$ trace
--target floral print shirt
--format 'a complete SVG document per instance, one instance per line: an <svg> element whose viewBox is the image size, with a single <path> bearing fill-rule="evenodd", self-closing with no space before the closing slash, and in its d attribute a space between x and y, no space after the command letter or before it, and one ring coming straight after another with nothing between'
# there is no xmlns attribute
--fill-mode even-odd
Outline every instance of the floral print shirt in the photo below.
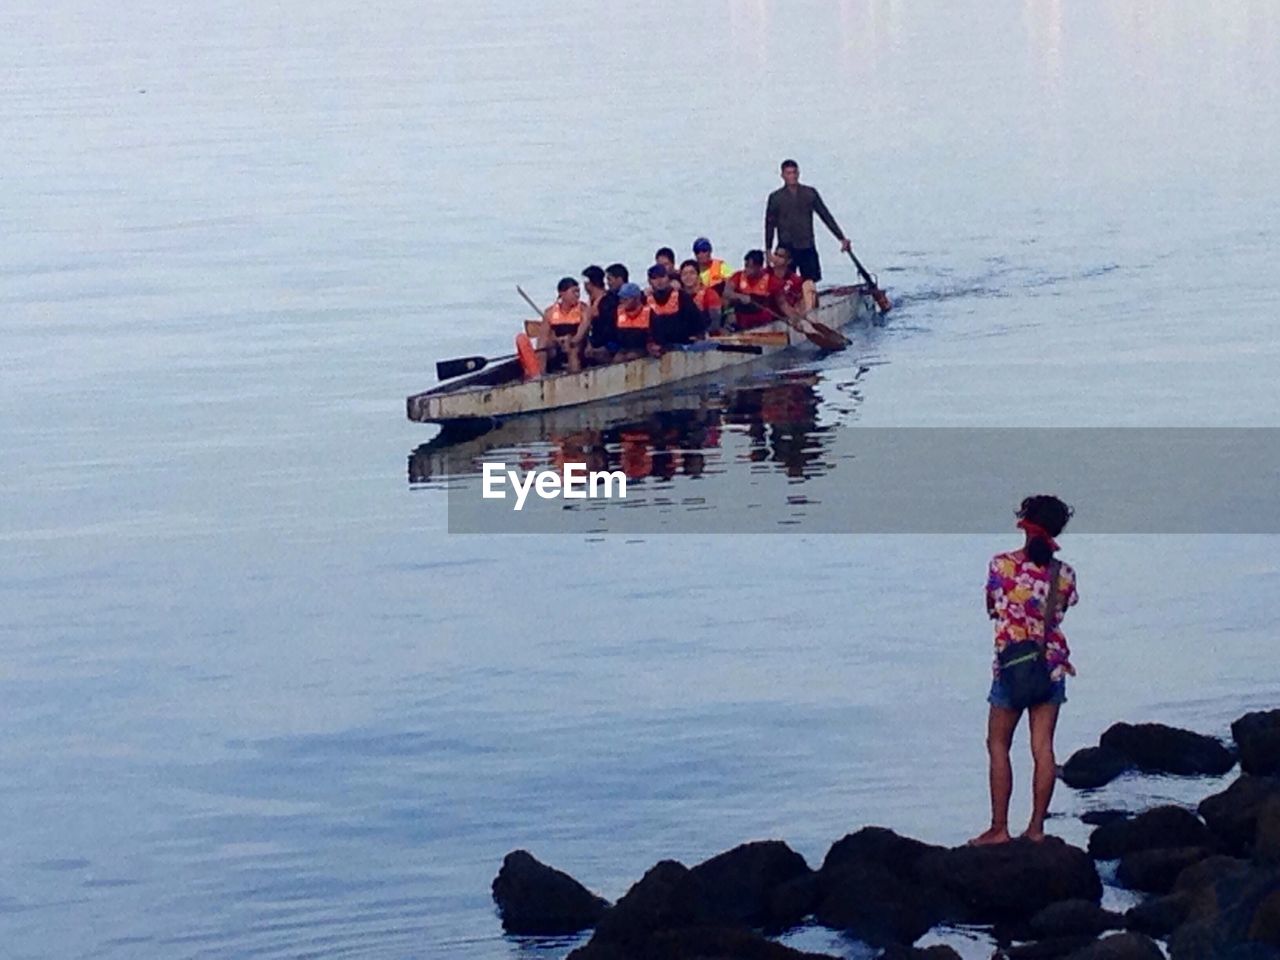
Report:
<svg viewBox="0 0 1280 960"><path fill-rule="evenodd" d="M1049 567L1040 567L1022 555L1021 551L1011 551L995 555L989 563L986 592L988 610L995 623L995 647L997 659L992 671L998 676L998 655L1009 644L1031 639L1045 641L1043 609L1049 594ZM1054 681L1064 678L1070 654L1066 639L1060 627L1066 609L1078 602L1075 570L1068 564L1062 561L1059 566L1057 611L1046 644L1046 659Z"/></svg>

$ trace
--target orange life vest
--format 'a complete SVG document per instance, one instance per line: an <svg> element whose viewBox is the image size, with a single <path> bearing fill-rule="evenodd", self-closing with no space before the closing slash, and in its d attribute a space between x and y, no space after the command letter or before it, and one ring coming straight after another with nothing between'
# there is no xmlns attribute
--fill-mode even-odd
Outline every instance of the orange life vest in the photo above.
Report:
<svg viewBox="0 0 1280 960"><path fill-rule="evenodd" d="M713 286L721 283L728 279L732 273L723 260L713 258L708 266L704 268L699 268L701 278L704 285Z"/></svg>
<svg viewBox="0 0 1280 960"><path fill-rule="evenodd" d="M692 295L696 306L701 311L705 313L708 309L713 308L719 309L722 304L719 294L713 288L707 287L702 287Z"/></svg>
<svg viewBox="0 0 1280 960"><path fill-rule="evenodd" d="M743 271L734 275L733 281L735 290L740 293L762 297L768 297L771 293L770 275L768 271L763 271L754 281L749 279Z"/></svg>
<svg viewBox="0 0 1280 960"><path fill-rule="evenodd" d="M553 333L559 336L563 336L573 333L581 323L583 318L583 308L580 302L566 310L558 301L550 308L549 317Z"/></svg>
<svg viewBox="0 0 1280 960"><path fill-rule="evenodd" d="M669 295L665 303L659 303L652 292L647 297L647 307L655 315L667 316L676 315L679 311L680 301L679 292L673 288L669 288Z"/></svg>
<svg viewBox="0 0 1280 960"><path fill-rule="evenodd" d="M643 306L632 314L619 307L617 314L617 326L618 330L642 331L648 332L650 326L651 310L648 306Z"/></svg>

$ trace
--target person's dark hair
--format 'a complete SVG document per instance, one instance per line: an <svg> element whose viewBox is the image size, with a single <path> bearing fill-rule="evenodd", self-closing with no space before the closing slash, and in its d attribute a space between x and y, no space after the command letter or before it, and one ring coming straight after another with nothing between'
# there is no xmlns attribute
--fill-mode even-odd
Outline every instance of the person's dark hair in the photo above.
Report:
<svg viewBox="0 0 1280 960"><path fill-rule="evenodd" d="M614 263L605 268L605 275L621 279L624 283L629 282L629 272L626 266L620 263Z"/></svg>
<svg viewBox="0 0 1280 960"><path fill-rule="evenodd" d="M798 170L798 163L793 159L788 158L783 160L779 168L784 171L790 168Z"/></svg>
<svg viewBox="0 0 1280 960"><path fill-rule="evenodd" d="M647 274L650 279L669 276L668 268L660 264L655 264L648 268Z"/></svg>
<svg viewBox="0 0 1280 960"><path fill-rule="evenodd" d="M700 268L698 262L694 259L687 259L679 264L679 269L682 270L687 267L691 267L700 272Z"/></svg>
<svg viewBox="0 0 1280 960"><path fill-rule="evenodd" d="M1055 496L1049 495L1036 495L1025 498L1016 512L1016 516L1021 520L1041 528L1050 537L1056 538L1063 530L1073 514L1073 508ZM1027 545L1027 557L1040 566L1045 566L1052 560L1054 549L1043 537L1036 536L1034 531L1028 531L1031 535Z"/></svg>
<svg viewBox="0 0 1280 960"><path fill-rule="evenodd" d="M744 258L745 262L756 266L763 267L765 260L765 256L763 251L759 249L752 249L747 252Z"/></svg>
<svg viewBox="0 0 1280 960"><path fill-rule="evenodd" d="M557 283L557 292L562 293L572 288L578 287L579 285L578 281L572 277L564 277Z"/></svg>
<svg viewBox="0 0 1280 960"><path fill-rule="evenodd" d="M593 264L585 268L582 272L583 278L590 284L598 288L603 288L605 285L605 272L600 266Z"/></svg>
<svg viewBox="0 0 1280 960"><path fill-rule="evenodd" d="M665 258L673 262L675 261L675 253L670 247L660 247L655 253L654 257L655 261Z"/></svg>

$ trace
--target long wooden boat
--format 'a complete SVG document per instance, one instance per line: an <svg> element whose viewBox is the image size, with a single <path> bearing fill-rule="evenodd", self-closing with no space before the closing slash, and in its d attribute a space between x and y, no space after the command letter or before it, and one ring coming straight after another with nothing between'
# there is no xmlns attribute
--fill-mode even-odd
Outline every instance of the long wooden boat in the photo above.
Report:
<svg viewBox="0 0 1280 960"><path fill-rule="evenodd" d="M489 420L574 406L657 389L735 367L741 367L783 352L817 352L806 337L780 320L759 329L786 332L785 342L761 345L759 354L714 349L672 350L661 355L585 369L579 373L562 372L531 380L524 380L518 361L511 360L407 398L407 415L410 420L446 424L466 421ZM872 320L879 311L865 284L821 291L819 306L811 318L836 329Z"/></svg>

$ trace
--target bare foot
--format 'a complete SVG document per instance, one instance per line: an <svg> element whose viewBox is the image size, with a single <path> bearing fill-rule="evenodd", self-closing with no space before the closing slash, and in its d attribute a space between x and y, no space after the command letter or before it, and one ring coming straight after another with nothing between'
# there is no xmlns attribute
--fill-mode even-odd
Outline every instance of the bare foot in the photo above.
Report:
<svg viewBox="0 0 1280 960"><path fill-rule="evenodd" d="M977 846L992 845L1010 842L1011 837L1006 828L1000 828L992 827L983 833L969 840L966 845L973 846Z"/></svg>
<svg viewBox="0 0 1280 960"><path fill-rule="evenodd" d="M1021 838L1030 840L1034 842L1040 842L1047 838L1043 828L1036 829L1029 827L1021 834Z"/></svg>

